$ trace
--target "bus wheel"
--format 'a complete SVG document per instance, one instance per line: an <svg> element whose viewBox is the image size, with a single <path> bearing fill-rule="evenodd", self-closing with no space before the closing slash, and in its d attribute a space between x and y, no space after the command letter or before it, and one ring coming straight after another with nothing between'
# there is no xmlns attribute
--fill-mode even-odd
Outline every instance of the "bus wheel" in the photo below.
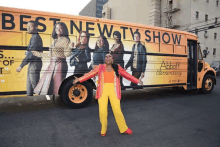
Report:
<svg viewBox="0 0 220 147"><path fill-rule="evenodd" d="M76 109L77 108L81 108L85 107L90 104L91 101L93 96L93 92L92 88L88 82L86 81L82 83L78 83L74 85L72 84L73 80L69 80L65 85L63 85L61 93L61 97L63 101L68 107Z"/></svg>
<svg viewBox="0 0 220 147"><path fill-rule="evenodd" d="M213 76L212 76L209 74L208 74L204 77L202 85L202 92L206 94L211 93L212 89L213 91L214 85L214 80Z"/></svg>

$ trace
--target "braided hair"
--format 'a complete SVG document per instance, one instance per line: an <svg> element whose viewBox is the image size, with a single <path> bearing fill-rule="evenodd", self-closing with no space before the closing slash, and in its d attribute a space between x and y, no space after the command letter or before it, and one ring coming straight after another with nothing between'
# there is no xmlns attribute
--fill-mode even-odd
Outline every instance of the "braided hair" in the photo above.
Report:
<svg viewBox="0 0 220 147"><path fill-rule="evenodd" d="M118 65L113 63L112 66L113 69L116 74L117 77L119 77L118 69Z"/></svg>

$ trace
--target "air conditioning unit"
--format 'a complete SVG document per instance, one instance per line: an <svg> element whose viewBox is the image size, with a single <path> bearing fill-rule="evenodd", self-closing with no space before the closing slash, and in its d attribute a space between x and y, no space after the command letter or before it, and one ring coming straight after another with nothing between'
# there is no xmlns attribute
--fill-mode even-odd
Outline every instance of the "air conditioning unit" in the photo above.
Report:
<svg viewBox="0 0 220 147"><path fill-rule="evenodd" d="M205 33L204 36L206 38L209 36L208 33Z"/></svg>

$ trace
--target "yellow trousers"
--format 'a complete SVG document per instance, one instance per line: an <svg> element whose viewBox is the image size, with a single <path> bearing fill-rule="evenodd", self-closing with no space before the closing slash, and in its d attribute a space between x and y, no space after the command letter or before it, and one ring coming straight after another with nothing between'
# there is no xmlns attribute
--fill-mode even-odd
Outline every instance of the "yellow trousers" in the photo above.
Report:
<svg viewBox="0 0 220 147"><path fill-rule="evenodd" d="M121 110L120 101L116 96L116 93L114 88L114 84L112 83L104 83L104 87L102 96L98 99L99 107L99 114L101 125L101 134L102 134L106 133L107 129L107 125L108 107L108 99L109 99L115 118L117 124L119 129L120 133L124 133L128 128L125 121L123 114Z"/></svg>

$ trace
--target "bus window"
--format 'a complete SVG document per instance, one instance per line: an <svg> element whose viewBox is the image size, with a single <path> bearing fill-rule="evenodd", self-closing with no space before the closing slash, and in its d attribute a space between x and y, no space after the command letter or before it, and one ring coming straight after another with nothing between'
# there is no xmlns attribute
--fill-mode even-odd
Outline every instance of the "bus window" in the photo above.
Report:
<svg viewBox="0 0 220 147"><path fill-rule="evenodd" d="M199 44L198 46L198 58L199 60L203 60L203 58L201 50L201 46Z"/></svg>

